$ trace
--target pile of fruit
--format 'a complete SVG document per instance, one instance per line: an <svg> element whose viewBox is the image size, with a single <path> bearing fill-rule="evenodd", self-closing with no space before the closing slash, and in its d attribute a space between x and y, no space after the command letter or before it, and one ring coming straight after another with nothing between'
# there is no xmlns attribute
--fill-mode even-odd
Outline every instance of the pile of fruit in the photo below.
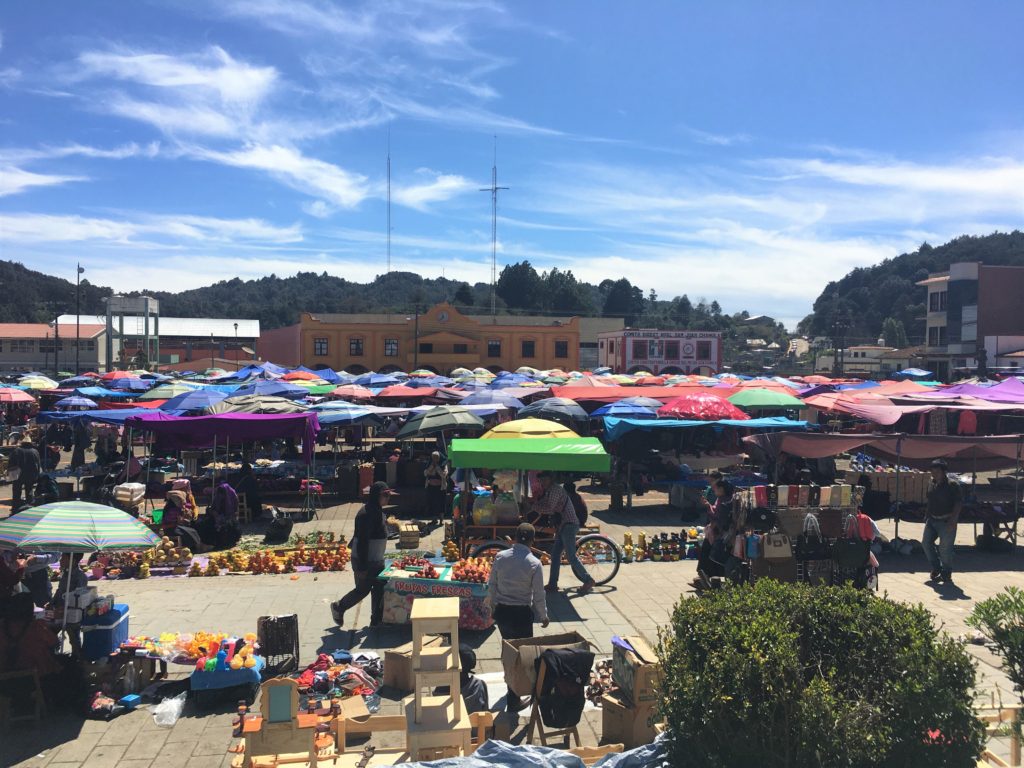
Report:
<svg viewBox="0 0 1024 768"><path fill-rule="evenodd" d="M453 563L458 561L460 558L460 554L458 546L454 541L450 540L443 545L442 554L447 562Z"/></svg>
<svg viewBox="0 0 1024 768"><path fill-rule="evenodd" d="M477 583L487 583L489 579L491 568L491 561L481 558L469 558L456 562L452 569L452 580L459 581Z"/></svg>
<svg viewBox="0 0 1024 768"><path fill-rule="evenodd" d="M164 536L159 544L151 550L144 553L141 561L153 567L163 567L186 566L190 564L193 556L191 550L186 547L176 547L169 537Z"/></svg>
<svg viewBox="0 0 1024 768"><path fill-rule="evenodd" d="M255 575L268 574L279 574L283 570L282 565L274 555L267 551L253 553L249 558L248 567L249 572Z"/></svg>
<svg viewBox="0 0 1024 768"><path fill-rule="evenodd" d="M393 569L417 573L415 577L427 579L438 579L440 574L436 569L434 565L424 558L409 555L398 558L393 562Z"/></svg>

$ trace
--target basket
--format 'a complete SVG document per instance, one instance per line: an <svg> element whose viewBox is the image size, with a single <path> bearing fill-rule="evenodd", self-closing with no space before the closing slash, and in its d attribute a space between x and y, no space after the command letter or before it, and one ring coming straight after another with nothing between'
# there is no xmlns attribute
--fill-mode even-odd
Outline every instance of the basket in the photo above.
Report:
<svg viewBox="0 0 1024 768"><path fill-rule="evenodd" d="M298 619L296 614L276 616L260 616L257 621L257 641L260 652L266 662L264 677L267 678L298 670L300 657L299 644Z"/></svg>

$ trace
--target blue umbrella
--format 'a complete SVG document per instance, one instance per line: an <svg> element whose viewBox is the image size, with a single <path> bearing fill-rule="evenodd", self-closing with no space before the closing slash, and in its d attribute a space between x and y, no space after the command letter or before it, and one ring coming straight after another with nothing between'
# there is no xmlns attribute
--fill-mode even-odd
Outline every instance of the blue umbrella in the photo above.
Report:
<svg viewBox="0 0 1024 768"><path fill-rule="evenodd" d="M655 410L655 411L665 403L656 399L642 396L634 396L615 401L620 404L651 408Z"/></svg>
<svg viewBox="0 0 1024 768"><path fill-rule="evenodd" d="M500 390L482 390L473 392L460 401L462 405L472 405L487 404L502 405L511 408L520 409L524 407L524 403L511 395L499 389Z"/></svg>
<svg viewBox="0 0 1024 768"><path fill-rule="evenodd" d="M371 372L357 377L352 383L360 386L376 388L382 388L400 383L400 379L393 375Z"/></svg>
<svg viewBox="0 0 1024 768"><path fill-rule="evenodd" d="M585 410L574 401L568 398L552 397L540 400L526 406L517 414L518 418L525 418L529 417L542 419L578 421L586 422L590 418Z"/></svg>
<svg viewBox="0 0 1024 768"><path fill-rule="evenodd" d="M525 383L535 381L531 377L520 374L508 374L510 375L496 377L490 384L491 388L496 389L511 387L517 387L521 386Z"/></svg>
<svg viewBox="0 0 1024 768"><path fill-rule="evenodd" d="M212 389L205 388L179 394L169 399L158 408L161 410L198 411L206 408L226 398L228 393Z"/></svg>
<svg viewBox="0 0 1024 768"><path fill-rule="evenodd" d="M152 382L142 380L142 379L131 377L123 377L104 382L104 385L110 389L117 390L145 391L151 388Z"/></svg>
<svg viewBox="0 0 1024 768"><path fill-rule="evenodd" d="M654 419L658 418L656 412L653 408L626 403L619 401L601 407L591 413L591 417L609 417L643 419Z"/></svg>
<svg viewBox="0 0 1024 768"><path fill-rule="evenodd" d="M63 398L55 403L55 407L60 408L97 408L97 403L87 398L73 395Z"/></svg>
<svg viewBox="0 0 1024 768"><path fill-rule="evenodd" d="M94 379L86 376L76 376L60 381L59 384L61 388L71 388L73 389L82 386L89 386L94 383Z"/></svg>
<svg viewBox="0 0 1024 768"><path fill-rule="evenodd" d="M309 395L308 389L282 381L273 381L257 380L240 387L232 393L233 398L249 395L273 396L297 399Z"/></svg>

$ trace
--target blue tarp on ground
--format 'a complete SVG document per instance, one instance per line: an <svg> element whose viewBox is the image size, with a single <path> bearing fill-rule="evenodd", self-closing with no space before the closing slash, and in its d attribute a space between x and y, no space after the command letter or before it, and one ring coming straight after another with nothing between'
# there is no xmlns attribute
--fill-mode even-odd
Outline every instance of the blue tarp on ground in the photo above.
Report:
<svg viewBox="0 0 1024 768"><path fill-rule="evenodd" d="M807 422L792 420L782 417L768 417L745 420L724 420L710 421L661 419L653 420L606 417L604 422L606 439L614 441L635 430L651 431L655 430L689 428L712 426L716 428L729 427L756 430L782 429L799 430L807 428Z"/></svg>

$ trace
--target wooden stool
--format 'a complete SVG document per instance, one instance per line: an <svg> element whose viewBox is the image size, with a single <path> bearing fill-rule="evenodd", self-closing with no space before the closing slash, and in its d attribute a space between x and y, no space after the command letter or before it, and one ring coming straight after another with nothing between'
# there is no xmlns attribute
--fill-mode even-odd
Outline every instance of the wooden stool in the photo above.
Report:
<svg viewBox="0 0 1024 768"><path fill-rule="evenodd" d="M244 523L252 523L252 511L248 504L247 498L247 494L243 493L237 495L238 511L239 520Z"/></svg>
<svg viewBox="0 0 1024 768"><path fill-rule="evenodd" d="M5 726L12 723L31 720L36 725L42 722L47 713L45 699L42 691L38 673L36 669L25 670L0 673L0 689L10 687L6 684L10 681L24 678L30 680L32 684L31 696L32 706L25 714L13 714L16 710L12 704L12 697L0 696L0 724Z"/></svg>

